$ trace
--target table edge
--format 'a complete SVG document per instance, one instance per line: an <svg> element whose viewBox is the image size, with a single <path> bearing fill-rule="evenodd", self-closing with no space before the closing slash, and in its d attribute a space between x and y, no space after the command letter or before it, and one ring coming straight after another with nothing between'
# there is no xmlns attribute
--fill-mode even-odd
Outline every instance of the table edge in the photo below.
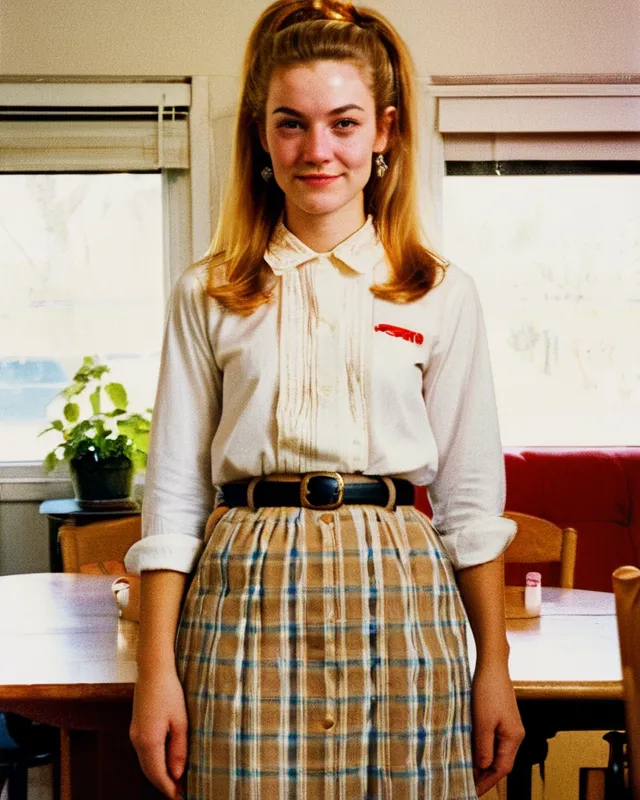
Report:
<svg viewBox="0 0 640 800"><path fill-rule="evenodd" d="M96 684L48 684L6 685L0 686L0 705L3 701L28 700L57 700L100 701L132 699L135 683L98 683ZM568 700L624 700L622 681L592 682L536 682L515 680L513 684L517 699L526 700L545 699Z"/></svg>
<svg viewBox="0 0 640 800"><path fill-rule="evenodd" d="M513 684L517 699L522 700L577 700L587 702L593 700L617 700L624 701L624 695L622 681L582 682L578 681L569 683L551 681L547 682L514 681Z"/></svg>
<svg viewBox="0 0 640 800"><path fill-rule="evenodd" d="M134 683L103 683L87 684L39 684L17 685L0 685L0 708L4 701L32 701L47 700L70 701L95 701L128 700L133 698L134 688Z"/></svg>

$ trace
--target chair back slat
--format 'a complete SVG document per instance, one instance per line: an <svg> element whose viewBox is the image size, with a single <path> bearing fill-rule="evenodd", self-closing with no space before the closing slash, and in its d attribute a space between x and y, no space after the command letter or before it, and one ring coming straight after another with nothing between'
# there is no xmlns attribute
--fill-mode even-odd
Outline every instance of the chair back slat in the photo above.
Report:
<svg viewBox="0 0 640 800"><path fill-rule="evenodd" d="M572 528L562 528L548 520L517 512L505 511L504 516L516 522L518 529L517 534L504 553L505 563L534 564L542 564L556 562L560 564L560 587L565 588L573 588L577 545L577 532Z"/></svg>
<svg viewBox="0 0 640 800"><path fill-rule="evenodd" d="M561 580L560 585L564 588L573 588L574 584L575 568L577 552L577 531L573 528L563 528L563 536L561 560Z"/></svg>
<svg viewBox="0 0 640 800"><path fill-rule="evenodd" d="M124 561L124 556L129 548L141 538L141 516L130 516L112 520L101 521L79 526L67 523L61 526L59 534L64 572L78 572L82 566L110 561Z"/></svg>

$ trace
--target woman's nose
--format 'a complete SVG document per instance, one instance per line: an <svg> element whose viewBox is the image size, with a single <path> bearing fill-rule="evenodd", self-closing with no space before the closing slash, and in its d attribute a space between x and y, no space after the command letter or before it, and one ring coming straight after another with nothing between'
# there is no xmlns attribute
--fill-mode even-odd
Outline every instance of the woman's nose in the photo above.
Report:
<svg viewBox="0 0 640 800"><path fill-rule="evenodd" d="M330 160L331 154L331 150L328 132L320 128L310 127L305 138L304 158L307 162L314 163L322 163Z"/></svg>

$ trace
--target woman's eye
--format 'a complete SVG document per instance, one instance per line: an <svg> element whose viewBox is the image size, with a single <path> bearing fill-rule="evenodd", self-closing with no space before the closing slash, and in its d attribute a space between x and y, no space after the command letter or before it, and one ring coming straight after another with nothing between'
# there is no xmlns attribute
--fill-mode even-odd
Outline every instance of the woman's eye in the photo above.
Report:
<svg viewBox="0 0 640 800"><path fill-rule="evenodd" d="M335 127L339 130L348 130L357 126L358 122L352 119L341 119L336 122Z"/></svg>
<svg viewBox="0 0 640 800"><path fill-rule="evenodd" d="M296 120L290 119L288 120L283 120L278 123L277 127L288 130L294 130L300 127L300 123Z"/></svg>

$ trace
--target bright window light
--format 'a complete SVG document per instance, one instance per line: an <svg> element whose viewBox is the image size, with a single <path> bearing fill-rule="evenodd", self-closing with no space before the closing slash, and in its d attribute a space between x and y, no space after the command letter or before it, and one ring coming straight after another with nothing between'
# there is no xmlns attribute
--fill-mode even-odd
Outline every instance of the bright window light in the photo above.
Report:
<svg viewBox="0 0 640 800"><path fill-rule="evenodd" d="M444 182L444 254L474 277L481 296L489 336L503 442L512 446L605 446L640 445L640 175L552 175L448 176Z"/></svg>
<svg viewBox="0 0 640 800"><path fill-rule="evenodd" d="M0 462L39 461L55 443L48 437L36 437L56 409L55 394L67 384L85 355L98 356L112 366L112 378L123 382L129 393L131 411L152 406L156 386L165 304L162 241L162 176L158 174L22 174L0 176L0 406Z"/></svg>

